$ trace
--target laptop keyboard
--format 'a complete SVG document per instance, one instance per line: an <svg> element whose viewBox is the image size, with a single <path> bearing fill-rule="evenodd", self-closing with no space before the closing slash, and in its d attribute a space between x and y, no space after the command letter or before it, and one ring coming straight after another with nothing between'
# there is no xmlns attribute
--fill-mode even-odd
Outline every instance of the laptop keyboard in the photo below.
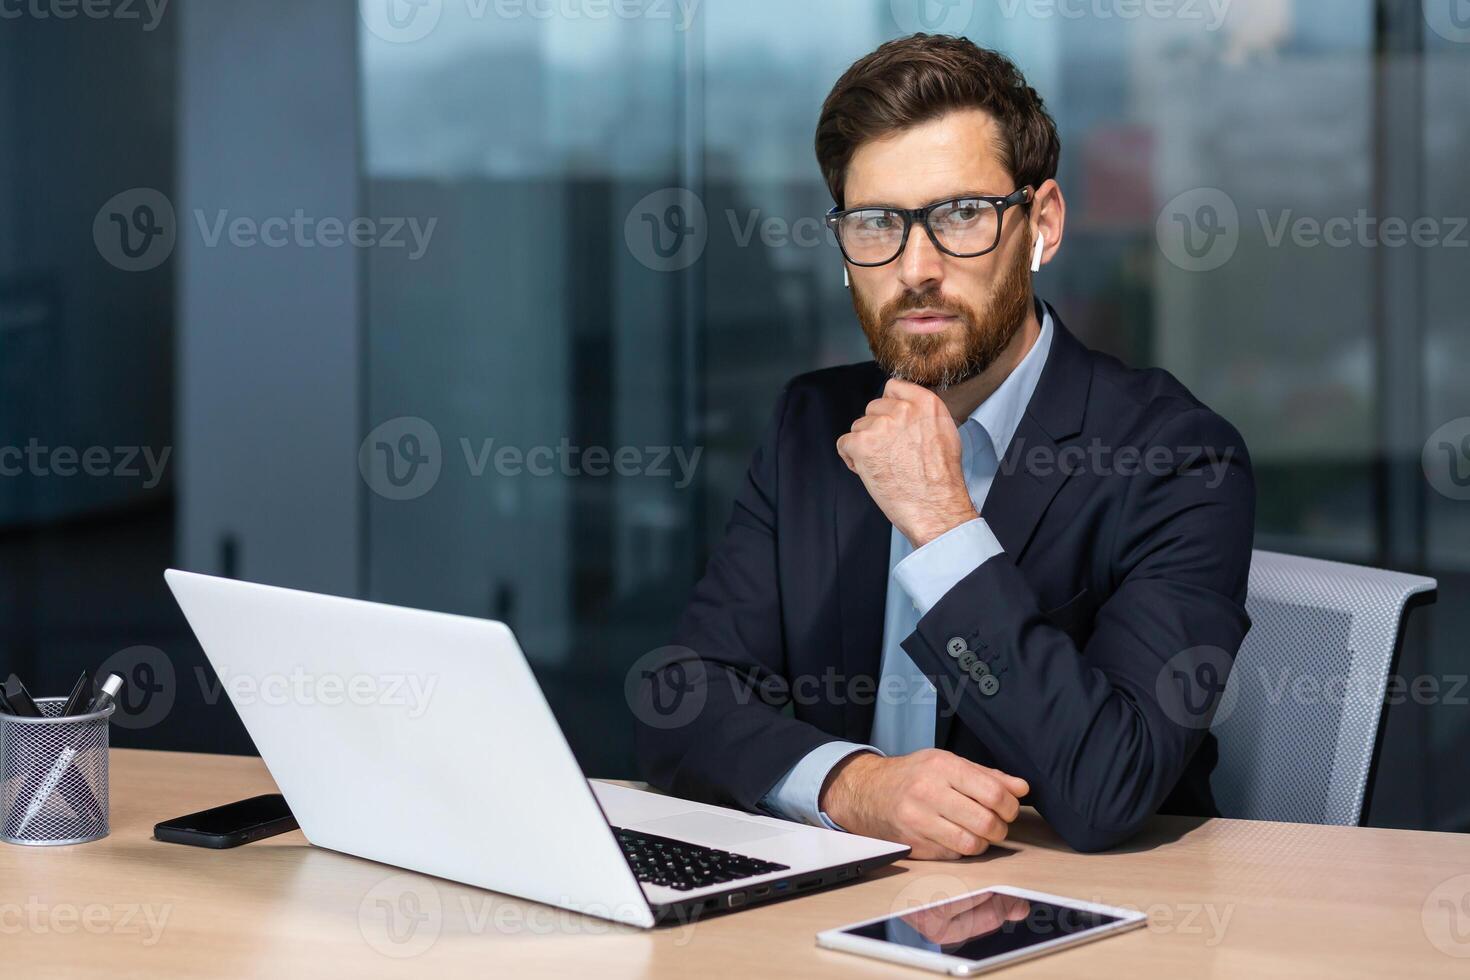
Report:
<svg viewBox="0 0 1470 980"><path fill-rule="evenodd" d="M718 884L778 871L790 870L789 866L760 860L730 852L636 831L614 827L614 831L640 882L670 887L682 891Z"/></svg>

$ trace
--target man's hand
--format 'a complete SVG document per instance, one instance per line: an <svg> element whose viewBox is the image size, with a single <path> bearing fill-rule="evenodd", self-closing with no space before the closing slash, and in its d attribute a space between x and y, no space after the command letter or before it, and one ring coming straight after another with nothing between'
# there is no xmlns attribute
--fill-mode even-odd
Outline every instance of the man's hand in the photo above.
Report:
<svg viewBox="0 0 1470 980"><path fill-rule="evenodd" d="M867 753L852 755L837 765L820 794L819 806L832 820L849 832L909 845L913 859L949 860L981 853L992 843L1003 841L1019 810L1019 799L1030 793L1027 781L969 761L944 750L927 749L907 755L886 758Z"/></svg>
<svg viewBox="0 0 1470 980"><path fill-rule="evenodd" d="M865 415L854 422L850 431L837 439L836 447L847 466L861 478L870 496L888 518L916 549L955 527L977 517L963 476L961 436L948 410L936 394L921 386L891 378L885 386L883 397L869 403Z"/></svg>

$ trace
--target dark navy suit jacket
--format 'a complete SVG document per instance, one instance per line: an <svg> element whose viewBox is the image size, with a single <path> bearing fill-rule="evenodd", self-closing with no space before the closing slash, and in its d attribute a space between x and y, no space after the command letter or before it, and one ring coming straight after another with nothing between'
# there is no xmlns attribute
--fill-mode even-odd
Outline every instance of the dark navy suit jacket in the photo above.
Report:
<svg viewBox="0 0 1470 980"><path fill-rule="evenodd" d="M1254 524L1254 483L1240 434L1164 370L1135 370L1082 345L1052 312L1057 333L1037 387L981 512L1006 551L975 568L923 617L903 648L937 688L936 746L1027 779L1031 803L1065 840L1080 851L1106 849L1128 838L1155 812L1215 814L1208 778L1217 756L1207 720L1249 625L1245 600ZM803 374L787 385L735 503L726 534L694 591L669 651L639 690L637 741L640 765L648 782L676 795L753 810L777 781L813 748L833 739L868 741L878 685L891 525L835 451L835 442L881 393L886 378L873 362ZM998 681L982 685L947 651L959 637ZM670 691L682 706L670 715Z"/></svg>

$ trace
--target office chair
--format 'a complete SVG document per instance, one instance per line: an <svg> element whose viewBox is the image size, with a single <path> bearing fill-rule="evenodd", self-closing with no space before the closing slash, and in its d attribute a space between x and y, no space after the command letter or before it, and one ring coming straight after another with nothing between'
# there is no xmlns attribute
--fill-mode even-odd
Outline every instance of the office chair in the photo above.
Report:
<svg viewBox="0 0 1470 980"><path fill-rule="evenodd" d="M1408 609L1436 601L1437 580L1415 575L1257 550L1253 554L1246 607L1254 623L1237 656L1211 730L1219 741L1219 760L1210 782L1222 816L1320 824L1361 825L1366 791L1379 748L1387 694L1406 695L1401 681L1393 693L1385 689L1398 661Z"/></svg>

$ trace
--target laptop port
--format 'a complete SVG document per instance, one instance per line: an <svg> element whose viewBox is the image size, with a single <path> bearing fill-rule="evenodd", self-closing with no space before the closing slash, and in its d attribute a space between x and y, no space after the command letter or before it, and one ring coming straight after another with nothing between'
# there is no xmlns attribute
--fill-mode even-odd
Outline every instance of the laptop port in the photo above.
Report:
<svg viewBox="0 0 1470 980"><path fill-rule="evenodd" d="M772 889L768 886L762 885L754 888L751 893L753 897L763 897L769 894Z"/></svg>
<svg viewBox="0 0 1470 980"><path fill-rule="evenodd" d="M747 898L744 892L730 894L726 898L726 907L730 909L738 908L746 904Z"/></svg>
<svg viewBox="0 0 1470 980"><path fill-rule="evenodd" d="M822 882L821 876L814 876L798 881L796 885L797 890L801 890L817 886Z"/></svg>

